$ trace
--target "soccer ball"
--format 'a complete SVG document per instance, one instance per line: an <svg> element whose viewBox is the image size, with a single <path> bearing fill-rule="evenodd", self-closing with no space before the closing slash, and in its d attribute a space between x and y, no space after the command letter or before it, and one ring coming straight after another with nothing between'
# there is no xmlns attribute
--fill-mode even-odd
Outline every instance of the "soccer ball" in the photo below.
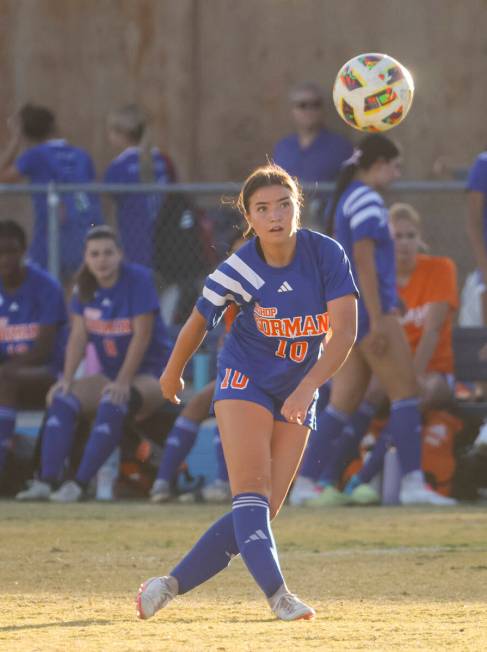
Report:
<svg viewBox="0 0 487 652"><path fill-rule="evenodd" d="M370 53L356 56L343 65L336 78L333 90L333 100L338 113L347 124L361 131L374 132L386 131L399 124L406 116L411 106L414 93L414 82L412 76L404 66L390 56L379 53Z"/></svg>

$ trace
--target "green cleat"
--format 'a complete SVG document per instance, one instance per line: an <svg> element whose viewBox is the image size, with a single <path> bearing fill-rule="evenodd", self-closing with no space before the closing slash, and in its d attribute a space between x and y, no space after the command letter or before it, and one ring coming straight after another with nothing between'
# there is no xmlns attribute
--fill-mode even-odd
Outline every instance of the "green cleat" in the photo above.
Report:
<svg viewBox="0 0 487 652"><path fill-rule="evenodd" d="M351 492L350 497L352 504L357 505L369 505L380 504L381 500L379 495L377 491L370 485L364 483L359 485Z"/></svg>
<svg viewBox="0 0 487 652"><path fill-rule="evenodd" d="M329 507L342 506L351 504L351 498L330 485L325 487L321 493L315 497L304 502L305 506L314 507Z"/></svg>

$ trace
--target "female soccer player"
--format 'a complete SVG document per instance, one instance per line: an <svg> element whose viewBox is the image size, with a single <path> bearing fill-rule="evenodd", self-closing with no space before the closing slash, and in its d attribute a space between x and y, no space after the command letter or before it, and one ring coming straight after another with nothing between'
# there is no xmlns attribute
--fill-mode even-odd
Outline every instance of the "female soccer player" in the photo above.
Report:
<svg viewBox="0 0 487 652"><path fill-rule="evenodd" d="M108 183L174 183L176 175L172 161L149 143L147 137L147 118L137 105L127 105L111 113L108 118L108 137L111 144L119 153L107 168L103 180ZM151 266L153 259L154 226L162 201L162 193L144 193L130 194L114 194L117 213L117 224L121 238L123 250L128 261Z"/></svg>
<svg viewBox="0 0 487 652"><path fill-rule="evenodd" d="M418 407L418 390L411 352L397 315L397 302L394 245L390 232L388 213L379 193L400 176L400 153L398 147L388 138L378 133L365 137L343 170L338 180L330 211L337 239L343 246L350 258L361 292L359 303L357 341L346 363L334 377L329 405L320 416L320 436L310 441L300 476L311 482L319 477L325 464L335 467L340 437L349 419L361 402L373 371L391 401L391 415L387 428L398 451L403 476L401 484L400 499L403 504L426 503L446 505L452 502L432 491L425 483L421 468L420 414ZM347 502L347 498L330 484L318 497L312 499L311 504L326 505Z"/></svg>
<svg viewBox="0 0 487 652"><path fill-rule="evenodd" d="M71 502L79 500L91 479L120 442L125 418L129 409L141 419L147 417L163 402L157 380L169 357L170 347L160 315L157 295L150 270L137 265L125 263L114 232L108 226L94 227L87 235L83 265L78 275L77 284L71 305L72 324L66 352L63 377L49 391L50 405L43 437L40 480L33 482L28 490L17 495L19 500L48 499L58 502ZM64 483L58 491L51 493L52 485L59 480L65 460L72 448L76 424L80 413L96 417L75 480ZM85 353L87 341L94 344L102 369L100 374L74 380L75 373Z"/></svg>
<svg viewBox="0 0 487 652"><path fill-rule="evenodd" d="M220 265L207 279L202 295L180 334L161 380L163 396L175 403L184 385L182 378L186 364L204 339L207 330L215 327L229 303L239 304L240 311L225 341L219 357L214 406L227 464L233 498L232 509L210 528L168 576L151 578L141 585L137 599L138 616L143 619L149 618L176 596L187 592L228 566L231 557L240 553L253 577L265 594L274 613L282 620L307 619L314 617L314 610L288 591L280 569L270 521L279 511L301 458L314 418L318 387L335 373L347 357L356 336L356 289L345 252L334 240L299 227L301 194L294 180L278 166L271 165L255 169L245 182L239 197L239 206L254 238ZM321 358L322 345L329 323L333 324L333 333Z"/></svg>
<svg viewBox="0 0 487 652"><path fill-rule="evenodd" d="M2 220L0 224L0 477L4 469L8 448L15 429L16 410L21 407L38 407L44 404L46 395L62 366L63 344L63 330L67 319L62 288L50 275L36 266L23 261L26 250L26 236L22 227L10 220Z"/></svg>

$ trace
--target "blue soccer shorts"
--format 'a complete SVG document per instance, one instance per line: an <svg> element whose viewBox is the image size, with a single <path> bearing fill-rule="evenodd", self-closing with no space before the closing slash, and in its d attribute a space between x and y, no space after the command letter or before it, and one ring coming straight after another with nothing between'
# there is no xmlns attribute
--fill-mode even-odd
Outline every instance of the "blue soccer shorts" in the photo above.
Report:
<svg viewBox="0 0 487 652"><path fill-rule="evenodd" d="M237 370L226 368L219 371L217 376L213 403L220 400L240 400L247 401L261 405L269 411L273 416L274 420L281 421L287 424L287 421L281 413L283 401L265 391L258 386L247 376ZM303 425L314 430L316 429L316 407L318 399L318 393L313 400L309 408Z"/></svg>

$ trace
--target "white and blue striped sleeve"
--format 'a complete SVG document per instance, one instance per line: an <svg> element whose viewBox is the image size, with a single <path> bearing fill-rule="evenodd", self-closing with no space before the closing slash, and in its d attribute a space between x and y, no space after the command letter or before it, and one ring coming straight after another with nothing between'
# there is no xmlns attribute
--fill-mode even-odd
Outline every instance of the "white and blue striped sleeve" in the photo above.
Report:
<svg viewBox="0 0 487 652"><path fill-rule="evenodd" d="M378 193L367 188L366 191L354 196L350 196L344 205L344 213L348 216L353 243L366 238L376 239L378 233L378 229L383 226L386 219L386 210L382 199Z"/></svg>
<svg viewBox="0 0 487 652"><path fill-rule="evenodd" d="M215 271L208 276L205 282L202 293L196 304L196 308L203 315L207 322L208 330L214 328L219 322L223 314L230 303L235 303L240 306L252 301L254 291L264 283L263 279L236 254L232 254L229 258L222 263Z"/></svg>

